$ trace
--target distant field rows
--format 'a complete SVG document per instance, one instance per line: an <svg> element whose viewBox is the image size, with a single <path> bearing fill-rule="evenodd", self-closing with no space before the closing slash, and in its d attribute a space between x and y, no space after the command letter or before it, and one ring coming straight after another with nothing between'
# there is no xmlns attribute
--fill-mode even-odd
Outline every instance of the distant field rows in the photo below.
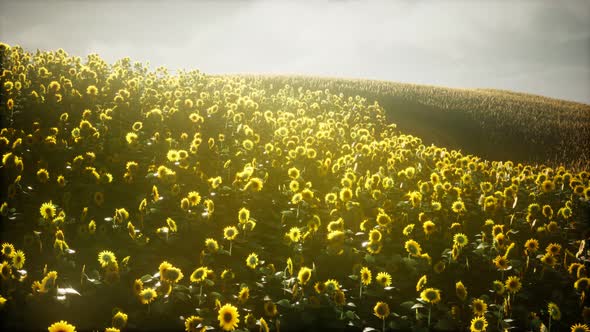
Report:
<svg viewBox="0 0 590 332"><path fill-rule="evenodd" d="M432 143L442 146L461 149L465 152L477 154L489 159L508 159L525 162L535 162L553 164L565 164L569 166L580 167L587 164L590 154L590 149L586 142L590 140L590 105L533 95L493 89L458 89L383 81L284 75L239 75L251 83L260 84L271 90L280 88L286 84L299 88L314 90L321 89L329 89L351 95L360 95L379 102L385 109L390 120L398 125L399 129L422 138L426 144Z"/></svg>

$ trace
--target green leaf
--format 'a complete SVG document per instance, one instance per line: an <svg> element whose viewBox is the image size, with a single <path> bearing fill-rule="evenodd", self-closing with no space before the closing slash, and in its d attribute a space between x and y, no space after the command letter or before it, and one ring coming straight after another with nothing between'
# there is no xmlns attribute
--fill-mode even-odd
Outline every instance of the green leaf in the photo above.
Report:
<svg viewBox="0 0 590 332"><path fill-rule="evenodd" d="M352 311L349 310L345 312L345 316L349 319L351 320L360 319L356 313Z"/></svg>
<svg viewBox="0 0 590 332"><path fill-rule="evenodd" d="M147 274L143 276L140 279L143 283L147 283L151 281L152 281L153 277L152 275Z"/></svg>
<svg viewBox="0 0 590 332"><path fill-rule="evenodd" d="M291 304L288 299L283 299L279 300L276 304L281 306L283 307L290 308L291 306Z"/></svg>

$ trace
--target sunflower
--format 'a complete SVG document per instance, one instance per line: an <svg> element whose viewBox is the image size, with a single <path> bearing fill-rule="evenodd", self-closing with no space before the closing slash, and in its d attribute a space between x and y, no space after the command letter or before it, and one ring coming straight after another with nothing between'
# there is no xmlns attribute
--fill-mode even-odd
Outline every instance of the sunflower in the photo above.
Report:
<svg viewBox="0 0 590 332"><path fill-rule="evenodd" d="M11 267L7 261L3 261L1 265L0 266L0 276L1 276L3 280L5 280L9 279L12 273Z"/></svg>
<svg viewBox="0 0 590 332"><path fill-rule="evenodd" d="M429 220L423 223L423 229L426 236L428 236L432 234L435 230L435 223Z"/></svg>
<svg viewBox="0 0 590 332"><path fill-rule="evenodd" d="M239 292L238 297L239 302L243 304L244 303L249 299L250 292L248 287L242 287Z"/></svg>
<svg viewBox="0 0 590 332"><path fill-rule="evenodd" d="M10 258L14 257L15 253L15 249L13 245L10 243L3 243L2 246L2 254L7 257Z"/></svg>
<svg viewBox="0 0 590 332"><path fill-rule="evenodd" d="M416 291L421 291L423 289L427 282L427 276L425 275L423 275L418 281L416 285Z"/></svg>
<svg viewBox="0 0 590 332"><path fill-rule="evenodd" d="M590 285L590 278L586 277L580 277L574 284L574 288L579 291L583 291L587 290Z"/></svg>
<svg viewBox="0 0 590 332"><path fill-rule="evenodd" d="M421 292L420 297L423 301L433 304L434 304L438 303L441 299L440 294L440 290L433 288L426 288Z"/></svg>
<svg viewBox="0 0 590 332"><path fill-rule="evenodd" d="M470 331L473 332L479 332L486 331L488 324L488 323L484 316L480 316L476 317L471 320Z"/></svg>
<svg viewBox="0 0 590 332"><path fill-rule="evenodd" d="M250 179L244 188L244 190L250 190L256 192L258 192L262 190L264 184L261 178L254 177Z"/></svg>
<svg viewBox="0 0 590 332"><path fill-rule="evenodd" d="M341 289L337 289L334 293L333 296L333 300L338 306L342 306L346 303L346 299L345 294Z"/></svg>
<svg viewBox="0 0 590 332"><path fill-rule="evenodd" d="M207 238L205 241L205 247L208 252L213 253L217 252L219 250L219 246L217 241L216 240L211 238Z"/></svg>
<svg viewBox="0 0 590 332"><path fill-rule="evenodd" d="M547 253L541 257L541 262L546 265L550 267L554 267L557 262L556 257L550 254L551 253Z"/></svg>
<svg viewBox="0 0 590 332"><path fill-rule="evenodd" d="M325 289L329 292L335 291L336 290L340 290L341 287L337 280L333 279L328 279L328 280L324 282Z"/></svg>
<svg viewBox="0 0 590 332"><path fill-rule="evenodd" d="M525 242L525 251L529 254L535 253L538 249L539 248L539 244L538 240L531 238Z"/></svg>
<svg viewBox="0 0 590 332"><path fill-rule="evenodd" d="M509 276L505 283L505 287L509 292L514 293L518 292L521 289L522 285L520 279L516 276Z"/></svg>
<svg viewBox="0 0 590 332"><path fill-rule="evenodd" d="M466 235L462 233L456 233L453 238L454 244L462 248L463 247L468 243L468 239Z"/></svg>
<svg viewBox="0 0 590 332"><path fill-rule="evenodd" d="M411 239L406 241L404 246L407 252L413 256L419 256L421 253L421 247L419 243Z"/></svg>
<svg viewBox="0 0 590 332"><path fill-rule="evenodd" d="M237 326L239 322L239 316L237 308L230 304L226 304L220 308L218 312L219 327L226 331L233 331Z"/></svg>
<svg viewBox="0 0 590 332"><path fill-rule="evenodd" d="M546 180L542 182L541 186L541 190L546 193L549 192L553 191L555 188L555 183L552 181L550 180Z"/></svg>
<svg viewBox="0 0 590 332"><path fill-rule="evenodd" d="M508 259L504 256L502 256L498 255L493 261L493 262L498 270L503 271L508 270L510 266Z"/></svg>
<svg viewBox="0 0 590 332"><path fill-rule="evenodd" d="M238 219L239 223L243 224L247 222L249 220L250 216L250 212L247 208L243 207L238 211Z"/></svg>
<svg viewBox="0 0 590 332"><path fill-rule="evenodd" d="M587 324L583 324L577 323L579 324L572 325L571 328L571 332L590 332L590 328Z"/></svg>
<svg viewBox="0 0 590 332"><path fill-rule="evenodd" d="M460 281L456 283L456 294L458 298L462 301L464 301L465 300L467 296L467 292L466 288L462 282L463 281Z"/></svg>
<svg viewBox="0 0 590 332"><path fill-rule="evenodd" d="M116 264L117 260L115 254L110 251L106 250L101 252L98 255L98 260L102 267L106 267L112 264Z"/></svg>
<svg viewBox="0 0 590 332"><path fill-rule="evenodd" d="M75 332L76 330L75 326L71 325L67 321L61 321L57 322L48 327L48 331L51 332Z"/></svg>
<svg viewBox="0 0 590 332"><path fill-rule="evenodd" d="M190 277L190 281L192 282L199 283L205 280L207 276L209 269L206 267L199 267L193 271Z"/></svg>
<svg viewBox="0 0 590 332"><path fill-rule="evenodd" d="M503 282L499 280L495 280L492 285L492 289L496 294L501 295L504 293L505 289L504 283Z"/></svg>
<svg viewBox="0 0 590 332"><path fill-rule="evenodd" d="M200 331L199 325L201 324L203 320L201 317L193 315L185 319L185 331L188 332L196 332Z"/></svg>
<svg viewBox="0 0 590 332"><path fill-rule="evenodd" d="M376 220L377 224L383 227L387 226L392 220L390 216L383 212L381 212L377 215Z"/></svg>
<svg viewBox="0 0 590 332"><path fill-rule="evenodd" d="M277 315L278 313L275 303L269 300L266 300L264 304L264 309L265 315L269 317L273 317Z"/></svg>
<svg viewBox="0 0 590 332"><path fill-rule="evenodd" d="M561 318L561 312L559 308L555 303L551 302L549 302L548 305L548 312L551 317L552 320L560 320Z"/></svg>
<svg viewBox="0 0 590 332"><path fill-rule="evenodd" d="M390 310L388 304L384 302L378 301L380 302L377 302L373 309L374 309L374 315L378 317L380 319L385 319L389 316L390 312Z"/></svg>
<svg viewBox="0 0 590 332"><path fill-rule="evenodd" d="M344 202L350 201L352 199L353 195L353 193L351 189L347 187L343 187L340 191L339 196L340 200Z"/></svg>
<svg viewBox="0 0 590 332"><path fill-rule="evenodd" d="M372 274L369 268L367 267L362 267L362 270L361 268L360 273L361 281L363 285L367 286L371 283L372 279Z"/></svg>
<svg viewBox="0 0 590 332"><path fill-rule="evenodd" d="M190 205L190 206L194 206L198 205L201 201L201 197L199 193L195 191L192 191L188 193L187 197L189 201Z"/></svg>
<svg viewBox="0 0 590 332"><path fill-rule="evenodd" d="M18 249L12 257L12 263L14 268L18 269L22 269L26 260L26 258L24 252Z"/></svg>
<svg viewBox="0 0 590 332"><path fill-rule="evenodd" d="M224 237L225 239L230 241L234 240L237 236L238 235L238 231L236 227L234 226L229 226L224 228Z"/></svg>
<svg viewBox="0 0 590 332"><path fill-rule="evenodd" d="M472 309L475 316L484 316L486 311L487 311L487 305L483 300L479 299L474 299L472 302Z"/></svg>
<svg viewBox="0 0 590 332"><path fill-rule="evenodd" d="M136 279L134 282L133 286L133 290L135 295L139 296L139 295L143 289L143 282L140 280L142 279Z"/></svg>
<svg viewBox="0 0 590 332"><path fill-rule="evenodd" d="M459 214L466 211L464 202L459 200L453 203L451 209L452 207L452 211L458 214Z"/></svg>
<svg viewBox="0 0 590 332"><path fill-rule="evenodd" d="M301 232L299 228L297 227L292 227L287 234L287 236L292 243L298 243L301 238Z"/></svg>
<svg viewBox="0 0 590 332"><path fill-rule="evenodd" d="M269 327L267 323L264 319L265 318L260 318L259 322L260 326L260 332L270 332Z"/></svg>
<svg viewBox="0 0 590 332"><path fill-rule="evenodd" d="M155 290L152 288L145 288L140 292L139 297L142 304L148 304L152 302L157 298L157 294Z"/></svg>
<svg viewBox="0 0 590 332"><path fill-rule="evenodd" d="M385 272L379 272L376 277L375 279L377 283L384 287L388 287L391 285L392 279L391 275L389 273Z"/></svg>
<svg viewBox="0 0 590 332"><path fill-rule="evenodd" d="M50 201L51 202L46 202L41 205L40 210L41 216L46 220L52 219L56 214L56 209L52 202Z"/></svg>
<svg viewBox="0 0 590 332"><path fill-rule="evenodd" d="M259 261L258 256L256 253L251 253L246 259L246 263L248 267L252 268L250 269L255 269L258 264Z"/></svg>
<svg viewBox="0 0 590 332"><path fill-rule="evenodd" d="M550 243L546 248L546 253L550 254L554 256L558 256L560 253L561 249L561 245L556 243Z"/></svg>
<svg viewBox="0 0 590 332"><path fill-rule="evenodd" d="M95 192L93 196L94 201L96 205L100 207L104 202L104 194L101 192Z"/></svg>
<svg viewBox="0 0 590 332"><path fill-rule="evenodd" d="M301 267L301 268L298 273L298 279L300 284L303 285L307 284L311 276L312 271L310 268L306 267Z"/></svg>
<svg viewBox="0 0 590 332"><path fill-rule="evenodd" d="M127 325L128 315L123 312L119 311L117 311L117 313L113 316L112 321L112 326L118 329L122 329L123 328Z"/></svg>

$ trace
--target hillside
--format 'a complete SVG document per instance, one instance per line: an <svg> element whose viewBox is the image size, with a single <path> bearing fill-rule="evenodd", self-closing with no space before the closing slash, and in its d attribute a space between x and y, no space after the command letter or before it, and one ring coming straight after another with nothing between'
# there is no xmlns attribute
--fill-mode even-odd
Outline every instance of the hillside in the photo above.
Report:
<svg viewBox="0 0 590 332"><path fill-rule="evenodd" d="M0 331L210 331L463 331L548 330L590 331L590 277L580 244L590 233L590 171L506 161L492 161L443 146L424 145L422 139L397 129L377 102L348 92L357 89L354 82L333 90L298 91L292 87L263 87L269 80L211 76L196 70L171 74L163 67L153 70L127 57L110 64L96 53L83 58L68 55L65 50L32 52L0 43L0 155L0 177L4 190L0 191ZM445 123L456 130L469 130L466 114L478 113L409 106L404 114L423 114L425 126L415 117L405 116L407 126L446 135ZM419 100L434 88L402 86L404 96ZM471 101L451 95L442 99L443 90L430 99ZM299 79L304 86L321 85L322 80ZM390 116L403 112L393 106ZM399 105L411 105L400 98Z"/></svg>
<svg viewBox="0 0 590 332"><path fill-rule="evenodd" d="M384 108L390 122L395 122L400 130L421 137L426 144L434 143L439 146L460 149L465 152L479 155L487 159L556 164L564 164L577 167L587 165L590 151L586 142L590 140L590 105L527 94L495 89L457 89L433 86L370 80L278 75L237 75L249 82L274 90L288 84L297 89L301 87L305 90L329 89L333 92L340 92L346 95L360 95L370 100L377 100Z"/></svg>

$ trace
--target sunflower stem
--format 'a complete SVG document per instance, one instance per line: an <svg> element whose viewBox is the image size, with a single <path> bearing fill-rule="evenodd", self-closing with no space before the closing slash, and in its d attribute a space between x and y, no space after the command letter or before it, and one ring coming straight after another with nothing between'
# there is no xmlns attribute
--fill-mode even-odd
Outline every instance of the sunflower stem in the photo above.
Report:
<svg viewBox="0 0 590 332"><path fill-rule="evenodd" d="M232 254L232 247L233 243L230 239L230 244L229 253L230 257Z"/></svg>
<svg viewBox="0 0 590 332"><path fill-rule="evenodd" d="M551 331L552 319L551 314L550 312L548 324L548 330L546 331L550 332Z"/></svg>
<svg viewBox="0 0 590 332"><path fill-rule="evenodd" d="M199 298L199 305L201 305L202 301L202 293L203 285L201 281L200 285Z"/></svg>
<svg viewBox="0 0 590 332"><path fill-rule="evenodd" d="M382 321L382 332L386 331L385 330L385 318L383 318Z"/></svg>
<svg viewBox="0 0 590 332"><path fill-rule="evenodd" d="M363 298L362 297L362 289L363 287L362 280L360 281L359 294L359 299Z"/></svg>
<svg viewBox="0 0 590 332"><path fill-rule="evenodd" d="M431 320L431 316L432 302L429 306L428 319L428 329L430 326Z"/></svg>

